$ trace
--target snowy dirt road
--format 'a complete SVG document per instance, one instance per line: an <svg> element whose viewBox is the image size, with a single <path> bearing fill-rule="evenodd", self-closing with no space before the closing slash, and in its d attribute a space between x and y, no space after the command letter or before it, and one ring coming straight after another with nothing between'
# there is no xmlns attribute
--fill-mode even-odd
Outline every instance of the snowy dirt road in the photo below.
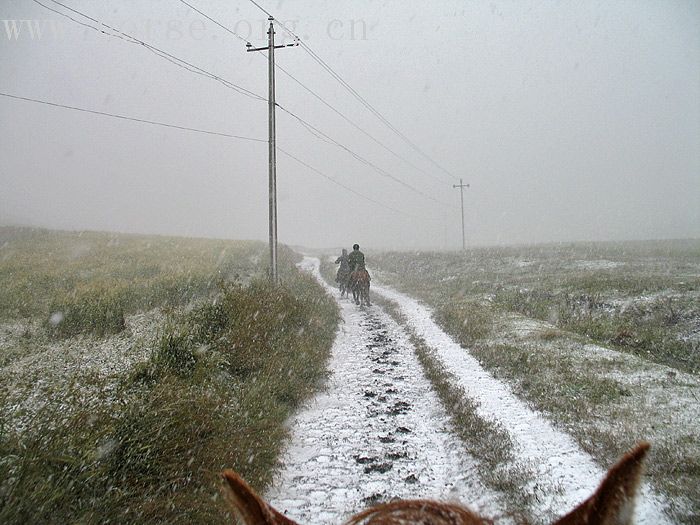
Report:
<svg viewBox="0 0 700 525"><path fill-rule="evenodd" d="M330 366L332 375L326 391L318 396L290 422L292 430L291 442L283 459L283 470L266 496L277 509L302 523L340 523L352 514L374 503L399 498L429 497L445 500L459 500L464 494L479 495L470 504L493 515L498 513L497 498L478 482L476 463L464 454L462 444L450 433L448 417L423 374L406 333L390 316L377 307L359 309L350 299L339 300L343 320L332 350ZM303 266L318 275L318 260L306 259Z"/></svg>
<svg viewBox="0 0 700 525"><path fill-rule="evenodd" d="M463 445L451 431L449 418L424 375L407 331L379 307L359 308L349 300L339 300L343 320L332 350L329 386L290 421L291 439L282 461L281 471L266 496L277 509L301 523L339 523L353 513L379 501L388 501L395 498L430 498L462 502L492 518L504 514L503 498L480 483L478 462L466 454ZM517 447L516 460L534 476L530 487L535 496L533 514L546 521L569 510L594 490L604 471L567 436L553 429L549 423L514 397L507 387L491 377L462 349L432 322L429 310L406 296L387 288L375 287L376 291L397 303L409 326L435 353L460 382L464 392L478 403L481 417L497 421L508 431ZM646 490L637 514L639 523L666 523L658 498ZM320 277L318 259L306 258L301 267L314 274L337 298L337 291L327 286Z"/></svg>

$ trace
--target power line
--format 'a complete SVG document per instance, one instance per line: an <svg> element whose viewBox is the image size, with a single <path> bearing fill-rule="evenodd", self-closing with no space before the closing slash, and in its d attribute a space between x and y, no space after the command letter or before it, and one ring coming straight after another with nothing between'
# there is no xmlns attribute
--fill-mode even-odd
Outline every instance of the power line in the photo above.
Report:
<svg viewBox="0 0 700 525"><path fill-rule="evenodd" d="M391 130L409 145L413 149L425 158L432 164L450 177L456 179L456 176L454 175L438 163L431 157L424 152L412 141L404 134L400 131L377 110L338 74L317 54L305 43L305 42L300 41L302 48L315 60L334 78L344 87L363 105Z"/></svg>
<svg viewBox="0 0 700 525"><path fill-rule="evenodd" d="M230 29L209 16L197 8L193 6L184 0L178 0L205 18L209 20L215 24L243 42L247 44L249 40L247 40Z"/></svg>
<svg viewBox="0 0 700 525"><path fill-rule="evenodd" d="M218 81L242 94L261 100L267 99L199 67L100 21L82 12L55 0L49 0L66 9L114 32L110 33L101 29L77 20L69 15L48 6L37 0L32 0L37 4L80 25L91 29L103 34L121 39L130 43L139 44L160 57L191 72L199 74ZM169 124L93 110L0 93L2 96L28 101L110 117L190 131L246 140L267 142L261 139L256 139ZM444 204L392 175L351 150L290 111L278 105L283 110L295 118L307 128L325 137L332 143L345 150L357 159L384 175L427 198L444 205ZM246 40L183 0L181 2L245 42ZM357 193L345 186L340 184L344 188ZM335 180L325 175L329 180ZM318 135L314 134L318 138L322 138ZM259 4L253 2L260 8ZM295 156L295 160L300 161Z"/></svg>
<svg viewBox="0 0 700 525"><path fill-rule="evenodd" d="M298 121L317 138L331 143L347 152L354 158L372 169L383 176L384 176L420 195L426 198L444 206L449 206L449 205L434 198L408 183L402 180L358 154L353 150L338 141L289 110L278 104L277 105L280 109Z"/></svg>
<svg viewBox="0 0 700 525"><path fill-rule="evenodd" d="M0 96L56 107L82 112L142 123L183 130L235 139L266 143L267 141L263 139L248 137L213 131L194 128L133 117L105 112L47 101L0 92Z"/></svg>
<svg viewBox="0 0 700 525"><path fill-rule="evenodd" d="M144 119L94 110L27 97L0 92L0 95L8 98L76 111L130 121L187 131L228 138L258 142L267 143L267 140L230 134L226 133L183 126ZM366 200L391 211L397 213L413 218L424 220L434 220L429 218L423 218L409 214L399 209L394 208L353 189L330 176L320 171L294 155L277 146L277 150L319 175L349 192Z"/></svg>
<svg viewBox="0 0 700 525"><path fill-rule="evenodd" d="M349 118L339 110L333 106L310 88L300 81L284 68L278 64L275 64L275 67L280 70L295 82L311 94L326 106L358 130L384 149L392 154L397 158L402 160L407 164L416 170L436 180L439 180L435 176L419 167L387 146ZM232 33L237 37L243 39L238 34ZM264 57L265 53L261 50L260 52Z"/></svg>
<svg viewBox="0 0 700 525"><path fill-rule="evenodd" d="M432 164L452 178L457 178L419 148L416 144L400 131L377 110L338 74L305 43L301 42L302 47L321 65L344 87L372 113L390 129L408 144L412 148L425 158Z"/></svg>
<svg viewBox="0 0 700 525"><path fill-rule="evenodd" d="M451 206L430 196L381 168L331 137L299 116L278 104L274 104L279 108L294 118L311 134L318 139L341 148L359 161L376 171L383 176L387 177L424 197L444 206ZM412 166L420 171L423 171L399 155L372 136L324 100L317 94L298 80L290 73L276 63L275 67L279 69L312 94L327 106L383 147ZM194 6L185 0L179 0L180 2L237 38L247 44L247 40L242 37L232 30ZM269 15L260 5L256 3L257 6ZM261 54L265 55L264 51L260 50Z"/></svg>
<svg viewBox="0 0 700 525"><path fill-rule="evenodd" d="M221 77L189 62L117 29L56 0L49 0L66 9L106 28L114 32L111 33L80 21L61 11L52 8L37 0L32 0L37 4L78 24L96 31L103 34L117 38L133 44L141 45L158 56L188 71L217 81L221 83L225 86L243 95L259 100L266 101L266 98Z"/></svg>
<svg viewBox="0 0 700 525"><path fill-rule="evenodd" d="M262 97L175 56L95 19L56 0L50 0L68 10L109 29L116 33L110 33L75 19L69 15L45 5L38 0L32 0L37 4L78 24L106 35L121 39L130 43L140 44L157 55L189 71L220 81L225 85L254 98L267 100ZM166 123L84 108L0 92L0 96L13 99L113 118L181 130L228 138L258 142L267 142L266 140ZM395 213L422 220L427 219L412 215L387 205L357 191L327 175L295 156L281 148L276 149L312 171L344 189L368 201L385 208ZM307 126L316 129L291 112L284 110ZM185 4L199 13L206 17L203 13L186 2L181 0ZM329 139L341 147L346 148L329 137ZM244 40L239 36L229 30L233 34ZM207 18L216 23L212 18Z"/></svg>
<svg viewBox="0 0 700 525"><path fill-rule="evenodd" d="M276 63L276 67L279 69L295 82L311 94L326 106L358 130L384 149L389 152L397 158L403 161L414 169L438 181L437 177L417 166L413 163L397 153L392 149L376 138L336 108L329 103L314 91L300 81L281 66Z"/></svg>
<svg viewBox="0 0 700 525"><path fill-rule="evenodd" d="M421 217L407 213L402 210L386 205L376 200L349 187L330 176L324 173L288 152L278 146L277 145L277 150L292 159L319 175L325 178L331 182L348 191L368 201L394 212L414 219L425 220L442 220L435 218L429 218Z"/></svg>
<svg viewBox="0 0 700 525"><path fill-rule="evenodd" d="M281 27L291 36L299 41L302 48L324 69L364 106L391 130L403 140L411 147L444 173L456 180L458 179L456 176L438 163L427 154L421 150L418 146L399 130L351 86L306 43L283 23L275 22ZM274 16L254 0L249 0L261 10L270 16Z"/></svg>
<svg viewBox="0 0 700 525"><path fill-rule="evenodd" d="M250 0L251 2L266 14L270 17L275 18L270 12L266 10L259 4L255 1L254 0ZM292 34L288 29L287 31L291 34Z"/></svg>

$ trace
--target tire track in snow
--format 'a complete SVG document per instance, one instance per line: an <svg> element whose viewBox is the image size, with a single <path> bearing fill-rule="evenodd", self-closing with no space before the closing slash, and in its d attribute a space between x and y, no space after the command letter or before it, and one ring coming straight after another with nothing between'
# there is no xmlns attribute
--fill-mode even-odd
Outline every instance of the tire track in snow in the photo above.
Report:
<svg viewBox="0 0 700 525"><path fill-rule="evenodd" d="M377 307L362 310L348 300L340 300L343 321L333 346L330 365L331 375L326 391L318 395L290 421L291 439L282 461L282 468L266 497L275 508L302 523L340 523L354 513L379 501L387 501L393 498L430 498L446 500L470 499L464 502L476 510L492 515L498 514L497 497L478 482L476 462L466 455L459 440L450 433L448 417L423 373L407 334L390 316ZM306 258L301 267L312 272L331 294L338 296L320 277L318 259Z"/></svg>
<svg viewBox="0 0 700 525"><path fill-rule="evenodd" d="M517 448L515 453L526 467L535 470L531 487L535 495L535 515L543 516L545 522L569 511L590 495L595 490L605 472L594 461L591 456L582 450L571 436L554 428L544 417L531 409L511 392L507 385L499 381L481 367L479 362L442 330L432 319L431 310L412 298L389 288L373 284L372 291L398 304L400 312L404 315L410 328L432 348L440 362L459 380L459 384L478 405L477 411L480 417L500 423L510 435ZM652 525L671 523L663 511L664 501L644 485L636 506L636 523Z"/></svg>

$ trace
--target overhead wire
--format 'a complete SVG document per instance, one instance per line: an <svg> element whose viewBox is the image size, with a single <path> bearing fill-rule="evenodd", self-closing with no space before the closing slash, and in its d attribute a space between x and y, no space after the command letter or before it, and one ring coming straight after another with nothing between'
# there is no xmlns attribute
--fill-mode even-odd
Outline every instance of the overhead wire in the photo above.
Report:
<svg viewBox="0 0 700 525"><path fill-rule="evenodd" d="M267 143L267 140L196 128L172 124L129 116L95 110L28 97L0 92L0 96L18 100L81 112L141 123L210 135L233 139ZM315 168L296 156L277 146L278 151L338 186L372 203L398 214L423 220L439 220L427 217L419 217L385 204L369 196L357 191Z"/></svg>
<svg viewBox="0 0 700 525"><path fill-rule="evenodd" d="M185 0L178 0L182 3L213 23L224 30L240 40L244 43L248 44L248 40L247 40L232 30L211 17L194 6L189 3Z"/></svg>
<svg viewBox="0 0 700 525"><path fill-rule="evenodd" d="M452 206L429 195L410 184L395 176L357 153L293 112L277 103L275 105L298 121L308 132L318 139L341 148L357 160L369 167L381 175L388 178L414 192L443 206ZM325 104L348 121L355 127L360 130L395 155L401 157L379 141L363 130L357 125L329 104L318 95L299 81L290 73L276 65L280 69L291 78L314 95ZM248 43L245 39L232 30L194 6L185 0L179 0L179 1L240 40ZM404 160L410 164L410 161Z"/></svg>
<svg viewBox="0 0 700 525"><path fill-rule="evenodd" d="M183 130L205 134L250 141L267 143L267 139L261 139L208 130L201 129L178 125L112 113L89 109L32 98L26 97L0 92L0 96L56 107L82 112L142 123Z"/></svg>
<svg viewBox="0 0 700 525"><path fill-rule="evenodd" d="M247 89L189 62L135 37L117 29L86 14L70 7L57 0L48 0L97 24L110 30L110 32L80 21L61 11L54 9L38 0L32 0L37 4L48 10L60 15L82 26L87 27L105 35L115 37L130 43L139 45L144 47L151 52L188 71L217 81L229 88L243 95L266 102L266 98L252 91Z"/></svg>
<svg viewBox="0 0 700 525"><path fill-rule="evenodd" d="M401 160L414 169L438 181L443 182L428 171L421 168L399 154L379 140L324 99L313 90L303 83L276 62L275 67L281 71L300 86L307 91L327 107L367 137L397 158Z"/></svg>
<svg viewBox="0 0 700 525"><path fill-rule="evenodd" d="M421 172L430 177L435 178L435 176L419 167L387 146L328 102L316 92L299 80L282 66L275 62L275 67L316 98L323 104L377 144L396 157L400 159L416 170ZM248 40L218 21L185 0L178 0L183 4L230 34L244 43L249 44ZM264 51L260 50L259 52L264 55Z"/></svg>
<svg viewBox="0 0 700 525"><path fill-rule="evenodd" d="M293 31L288 28L285 24L279 21L267 10L254 0L249 1L269 16L275 19L275 23L287 32L291 36L297 40L302 48L325 70L347 90L356 99L385 125L405 142L413 149L441 171L456 181L460 179L441 165L419 147L404 134L399 130L347 82L326 62L303 40Z"/></svg>
<svg viewBox="0 0 700 525"><path fill-rule="evenodd" d="M324 141L332 144L345 151L357 160L375 171L381 175L388 178L412 191L417 194L444 206L449 206L449 204L443 202L429 195L412 185L404 181L362 156L316 127L283 106L276 104L276 106L299 122L317 138L321 137Z"/></svg>
<svg viewBox="0 0 700 525"><path fill-rule="evenodd" d="M427 154L404 134L399 130L351 86L337 73L317 54L304 41L299 44L334 78L372 113L391 130L402 139L413 149L421 155L437 168L457 181L457 177L446 169Z"/></svg>
<svg viewBox="0 0 700 525"><path fill-rule="evenodd" d="M270 12L266 10L259 4L254 0L250 0L251 2L266 14L270 17L274 17ZM291 35L291 32L290 33Z"/></svg>
<svg viewBox="0 0 700 525"><path fill-rule="evenodd" d="M112 37L118 38L127 42L141 45L158 56L188 71L216 80L240 93L253 98L266 101L267 99L257 94L161 49L113 27L57 0L50 1L113 32L110 32L80 21L61 11L54 9L38 0L32 0L37 4L44 8L68 19L80 25ZM246 140L268 142L263 140L217 132L192 128L131 117L66 105L3 93L0 95L17 99L94 114L177 129ZM343 149L362 162L399 183L436 202L444 204L390 174L359 155L282 106L277 105L281 109L296 119L308 130L318 138L334 144ZM347 190L359 195L359 193L317 170L285 151L279 150L284 153ZM183 0L181 2L243 41L246 40ZM382 204L377 201L366 196L361 196L396 212L406 214ZM260 5L256 3L258 7L262 9Z"/></svg>
<svg viewBox="0 0 700 525"><path fill-rule="evenodd" d="M278 146L275 149L280 152L321 176L327 179L333 183L346 190L373 203L385 208L393 212L412 218L422 220L442 220L437 218L421 217L406 212L400 209L389 206L378 201L373 198L355 190L317 169Z"/></svg>
<svg viewBox="0 0 700 525"><path fill-rule="evenodd" d="M204 73L207 77L222 81L228 86L232 87L243 94L262 100L267 100L260 96L217 76L145 42L68 6L57 0L50 1L70 11L109 29L116 33L110 33L79 21L66 14L52 8L37 0L32 1L51 11L68 18L74 22L109 36L114 36L133 43L138 43L157 54L171 61L175 60L188 66L187 70L195 73L199 72ZM349 153L355 158L385 176L421 195L442 205L446 204L428 195L409 184L399 179L351 150L290 111L277 104L278 107L301 122L307 130L316 130L314 134L317 138L321 135ZM181 2L204 16L202 12L184 0L180 0ZM222 24L207 16L209 20L224 28ZM230 34L235 34L235 32L227 30Z"/></svg>

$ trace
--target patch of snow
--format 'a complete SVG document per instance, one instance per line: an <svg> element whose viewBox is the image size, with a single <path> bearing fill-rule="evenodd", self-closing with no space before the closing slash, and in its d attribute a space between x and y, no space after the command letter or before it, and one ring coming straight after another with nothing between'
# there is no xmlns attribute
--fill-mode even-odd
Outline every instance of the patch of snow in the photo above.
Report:
<svg viewBox="0 0 700 525"><path fill-rule="evenodd" d="M15 431L22 432L34 416L51 399L58 401L72 388L78 388L81 403L100 405L102 396L113 394L114 384L111 379L126 372L137 363L145 361L150 357L150 347L144 342L153 336L165 316L157 309L150 312L131 315L125 319L126 329L120 333L100 340L91 336L81 336L60 340L46 339L42 334L40 325L34 322L14 322L4 325L0 330L0 351L10 351L31 344L31 350L19 354L0 369L0 381L6 394L2 415ZM33 339L21 344L20 339L26 331L34 332ZM97 382L81 380L90 374L104 381Z"/></svg>
<svg viewBox="0 0 700 525"><path fill-rule="evenodd" d="M377 307L362 310L349 300L339 300L342 322L333 345L330 365L331 375L326 391L318 395L290 421L291 439L282 462L282 468L267 495L268 501L281 512L303 523L339 523L351 515L379 501L388 501L394 498L429 498L443 500L461 500L476 510L492 515L498 514L498 496L483 487L478 478L478 464L465 453L462 443L450 432L448 416L423 373L407 334L390 316ZM330 293L337 295L320 277L318 259L305 258L301 266L314 274Z"/></svg>
<svg viewBox="0 0 700 525"><path fill-rule="evenodd" d="M620 312L623 313L630 308L638 306L648 306L663 300L669 300L683 297L685 295L672 291L674 290L664 290L657 292L648 294L622 298L614 298L608 299L608 302L611 307L619 309Z"/></svg>
<svg viewBox="0 0 700 525"><path fill-rule="evenodd" d="M589 270L602 270L613 269L624 265L626 263L613 261L602 259L604 260L578 260L573 263L575 267L582 269Z"/></svg>
<svg viewBox="0 0 700 525"><path fill-rule="evenodd" d="M513 318L512 329L517 332L522 336L529 336L539 332L556 329L553 325L534 319L518 316L515 320Z"/></svg>
<svg viewBox="0 0 700 525"><path fill-rule="evenodd" d="M537 511L542 517L553 518L568 512L592 493L605 473L586 452L582 450L571 436L558 430L540 414L531 409L513 393L507 385L497 380L480 365L478 361L432 321L432 311L417 301L392 289L373 284L373 290L388 299L397 303L409 326L434 350L444 366L459 379L460 386L478 406L477 411L482 418L497 422L506 430L517 447L516 453L522 462L536 468ZM665 502L645 486L636 511L637 524L660 524L669 522L663 511Z"/></svg>

